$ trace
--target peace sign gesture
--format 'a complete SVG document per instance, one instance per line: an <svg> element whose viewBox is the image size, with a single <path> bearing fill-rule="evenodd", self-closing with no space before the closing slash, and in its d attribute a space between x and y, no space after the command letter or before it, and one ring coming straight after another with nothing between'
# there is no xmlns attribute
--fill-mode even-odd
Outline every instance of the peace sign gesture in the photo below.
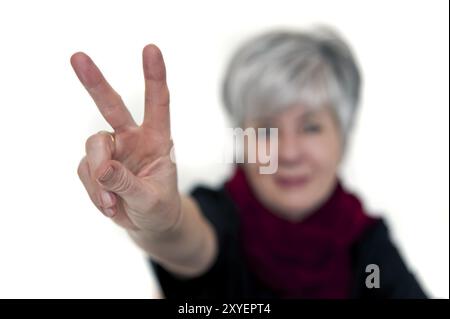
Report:
<svg viewBox="0 0 450 319"><path fill-rule="evenodd" d="M165 65L160 50L154 45L147 45L143 50L143 64L145 83L145 111L144 120L141 126L137 125L118 93L110 86L94 63L85 53L77 52L71 58L71 64L79 79L93 99L100 112L113 129L115 133L100 132L89 137L86 142L86 156L82 159L78 168L78 174L91 199L98 209L126 229L139 230L163 231L175 225L180 214L180 198L177 185L176 167L170 155L173 144L170 133L169 92L166 81Z"/></svg>

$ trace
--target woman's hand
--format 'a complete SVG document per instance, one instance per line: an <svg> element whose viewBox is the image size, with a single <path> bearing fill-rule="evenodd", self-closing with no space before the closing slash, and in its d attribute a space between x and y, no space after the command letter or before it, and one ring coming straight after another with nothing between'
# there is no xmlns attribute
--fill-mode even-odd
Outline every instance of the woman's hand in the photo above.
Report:
<svg viewBox="0 0 450 319"><path fill-rule="evenodd" d="M177 183L176 165L171 159L172 142L170 132L169 91L167 86L165 66L161 52L155 45L147 45L143 51L143 65L145 81L145 113L142 125L137 125L120 97L107 82L92 60L84 53L75 53L71 58L71 63L79 79L94 100L104 118L114 128L114 133L100 132L89 137L86 142L86 156L82 159L78 169L78 174L91 199L98 209L121 226L129 230L142 230L156 232L163 232L173 227L177 222L181 213L180 200Z"/></svg>

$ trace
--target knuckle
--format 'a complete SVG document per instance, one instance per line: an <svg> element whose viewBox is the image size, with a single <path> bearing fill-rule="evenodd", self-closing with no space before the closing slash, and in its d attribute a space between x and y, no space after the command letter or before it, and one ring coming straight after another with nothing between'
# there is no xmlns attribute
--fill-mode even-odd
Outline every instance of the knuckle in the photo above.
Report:
<svg viewBox="0 0 450 319"><path fill-rule="evenodd" d="M81 163L78 167L77 172L79 178L82 179L83 169L81 165Z"/></svg>
<svg viewBox="0 0 450 319"><path fill-rule="evenodd" d="M79 164L77 169L77 173L80 179L83 179L84 174L85 176L85 171L87 167L86 166L86 157L83 157Z"/></svg>
<svg viewBox="0 0 450 319"><path fill-rule="evenodd" d="M120 193L127 193L131 191L133 187L132 181L131 180L125 171L125 170L121 169L112 179L113 191Z"/></svg>
<svg viewBox="0 0 450 319"><path fill-rule="evenodd" d="M109 139L112 137L108 136L109 133L105 131L101 131L91 136L86 140L85 146L86 154L94 153L99 150L103 149L103 148L108 146Z"/></svg>
<svg viewBox="0 0 450 319"><path fill-rule="evenodd" d="M100 210L102 205L99 196L98 190L94 183L93 183L89 177L87 158L86 159L86 156L81 159L80 164L79 164L77 169L77 173L90 199L95 206Z"/></svg>
<svg viewBox="0 0 450 319"><path fill-rule="evenodd" d="M86 180L86 178L81 178L82 183L90 199L95 206L100 207L102 206L102 203L99 197L99 190L98 190L93 182L89 180Z"/></svg>
<svg viewBox="0 0 450 319"><path fill-rule="evenodd" d="M102 204L99 198L99 195L97 191L88 192L89 196L92 202L97 208L101 210Z"/></svg>
<svg viewBox="0 0 450 319"><path fill-rule="evenodd" d="M122 97L117 93L115 93L111 99L112 100L109 100L107 104L104 106L103 111L108 114L114 112L123 107L124 103Z"/></svg>
<svg viewBox="0 0 450 319"><path fill-rule="evenodd" d="M98 142L100 135L100 134L96 133L98 134L91 135L86 141L85 145L86 153L88 153L94 149L97 144L98 146Z"/></svg>

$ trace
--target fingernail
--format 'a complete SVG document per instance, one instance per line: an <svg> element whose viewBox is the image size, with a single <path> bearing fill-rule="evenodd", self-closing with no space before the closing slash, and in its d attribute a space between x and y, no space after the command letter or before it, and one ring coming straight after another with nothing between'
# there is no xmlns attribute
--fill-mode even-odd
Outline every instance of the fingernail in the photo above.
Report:
<svg viewBox="0 0 450 319"><path fill-rule="evenodd" d="M104 209L104 214L108 217L113 217L115 215L115 211L111 208L108 208Z"/></svg>
<svg viewBox="0 0 450 319"><path fill-rule="evenodd" d="M113 205L113 201L112 194L110 192L102 191L101 194L102 202L104 207L109 207Z"/></svg>
<svg viewBox="0 0 450 319"><path fill-rule="evenodd" d="M98 178L99 182L103 183L109 180L113 174L113 170L112 166L109 166L102 175Z"/></svg>

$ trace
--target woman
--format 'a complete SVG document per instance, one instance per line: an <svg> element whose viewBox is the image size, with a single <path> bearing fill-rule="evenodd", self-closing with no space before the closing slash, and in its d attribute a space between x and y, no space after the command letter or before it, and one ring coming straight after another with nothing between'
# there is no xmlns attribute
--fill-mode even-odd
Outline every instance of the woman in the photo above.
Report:
<svg viewBox="0 0 450 319"><path fill-rule="evenodd" d="M390 238L383 219L370 217L357 197L346 190L338 174L358 104L361 82L358 68L349 48L339 36L330 30L318 29L307 33L285 32L266 33L250 40L240 48L233 58L226 73L223 90L224 102L236 126L244 129L277 128L277 136L258 136L256 143L258 149L269 143L278 143L277 170L272 174L261 174L262 161L239 163L235 168L233 176L218 189L198 186L188 194L180 194L177 185L176 165L171 159L172 140L170 134L169 99L164 62L158 48L151 44L143 49L143 63L145 82L145 113L142 125L137 125L119 96L108 84L90 58L81 52L71 57L73 69L96 103L100 111L113 128L115 133L99 132L86 141L86 155L79 164L78 174L91 198L98 209L126 230L134 241L149 255L164 293L168 297L269 297L292 298L422 298L426 295L406 266ZM244 152L247 157L253 150L245 142Z"/></svg>

